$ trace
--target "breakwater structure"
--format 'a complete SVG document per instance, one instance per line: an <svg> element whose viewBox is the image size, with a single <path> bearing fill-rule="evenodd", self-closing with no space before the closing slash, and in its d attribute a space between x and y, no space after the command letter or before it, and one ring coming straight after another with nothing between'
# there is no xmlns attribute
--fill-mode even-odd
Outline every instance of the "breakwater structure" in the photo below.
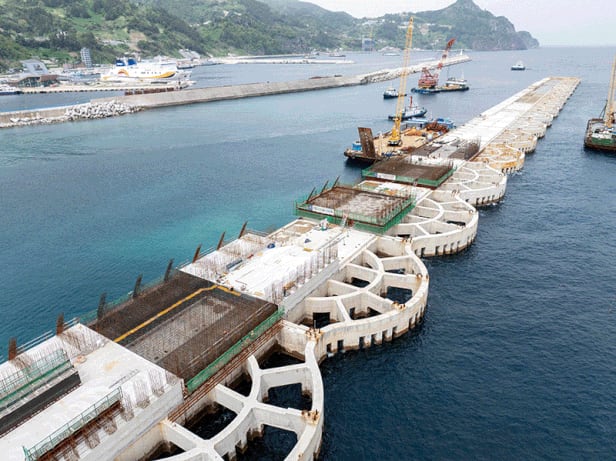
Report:
<svg viewBox="0 0 616 461"><path fill-rule="evenodd" d="M346 87L380 82L398 78L402 72L402 68L380 70L372 73L353 76L325 76L287 82L270 82L203 88L195 88L146 94L142 87L129 89L132 94L105 98L94 98L88 103L72 106L5 112L0 112L0 128L56 123L122 115L148 109L189 104L212 102L226 100ZM449 66L469 61L468 55L459 55L446 60L445 65ZM410 73L419 72L423 67L438 65L437 60L410 66ZM66 88L61 86L57 88L42 88L39 92L65 92ZM113 87L105 84L105 90L127 91L127 86ZM122 110L112 110L116 107L122 107ZM34 92L38 89L29 89L28 92ZM99 116L93 117L93 112Z"/></svg>
<svg viewBox="0 0 616 461"><path fill-rule="evenodd" d="M418 326L426 314L429 274L421 258L456 253L473 244L479 224L478 207L499 202L505 194L508 173L518 171L579 83L576 78L547 78L532 85L437 140L420 154L383 160L363 171L361 182L348 186L336 180L307 194L295 202L297 219L269 234L243 228L237 238L229 240L223 233L216 247L203 252L199 246L189 263L175 267L170 260L162 280L145 287L138 278L129 296L109 304L103 295L97 309L67 323L60 315L54 332L25 344L10 343L8 360L0 365L0 446L5 460L57 459L115 460L156 459L161 450L174 452L173 461L236 459L238 453L247 449L251 440L274 428L293 434L295 442L285 459L310 460L319 455L326 405L319 363L335 353L377 346ZM205 413L225 411L235 416L205 437L190 430L196 420L213 418ZM306 397L297 408L281 407L271 400L274 390L285 386ZM266 359L275 350L292 357L290 364L271 367Z"/></svg>

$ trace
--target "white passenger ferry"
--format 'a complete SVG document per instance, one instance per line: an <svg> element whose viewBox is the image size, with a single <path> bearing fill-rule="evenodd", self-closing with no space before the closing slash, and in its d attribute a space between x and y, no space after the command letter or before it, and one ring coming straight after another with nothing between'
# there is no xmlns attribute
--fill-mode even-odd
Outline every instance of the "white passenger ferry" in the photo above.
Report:
<svg viewBox="0 0 616 461"><path fill-rule="evenodd" d="M179 70L175 61L139 61L131 57L127 58L125 57L116 59L115 65L105 73L101 74L101 80L109 82L120 82L133 81L137 80L141 81L162 82L170 80L178 80L187 79L191 73L185 71Z"/></svg>

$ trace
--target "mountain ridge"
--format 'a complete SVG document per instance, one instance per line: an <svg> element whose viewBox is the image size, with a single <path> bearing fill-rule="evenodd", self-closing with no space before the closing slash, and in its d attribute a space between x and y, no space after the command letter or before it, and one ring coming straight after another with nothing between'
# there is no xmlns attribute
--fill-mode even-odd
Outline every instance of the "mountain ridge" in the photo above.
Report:
<svg viewBox="0 0 616 461"><path fill-rule="evenodd" d="M228 54L270 54L305 53L315 50L361 50L363 37L373 38L376 49L388 46L402 47L405 42L406 25L411 14L415 17L414 46L426 49L442 49L450 38L456 38L456 47L479 50L505 50L538 47L538 42L527 32L517 32L513 24L505 17L498 17L479 7L471 0L460 0L441 10L412 13L390 14L377 18L355 18L345 12L332 12L306 1L291 0L194 0L189 3L181 0L47 0L0 0L0 68L17 67L18 61L33 57L55 60L59 63L79 63L79 50L83 47L90 48L94 62L112 62L116 56L126 54L149 56L161 54L179 57L178 49L188 48L203 55L220 56Z"/></svg>

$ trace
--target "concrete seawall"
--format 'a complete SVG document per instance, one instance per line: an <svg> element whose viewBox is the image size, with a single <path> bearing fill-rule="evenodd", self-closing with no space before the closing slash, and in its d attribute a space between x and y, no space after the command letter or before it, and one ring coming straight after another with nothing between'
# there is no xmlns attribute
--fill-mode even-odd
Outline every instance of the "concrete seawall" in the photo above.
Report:
<svg viewBox="0 0 616 461"><path fill-rule="evenodd" d="M403 68L385 69L366 74L351 76L337 76L315 77L307 79L283 82L271 82L224 86L220 87L198 88L148 94L132 95L92 99L89 103L78 105L86 107L90 105L95 110L110 103L119 103L133 108L132 112L144 109L236 99L330 89L374 83L392 80L399 77L402 72ZM27 125L55 123L69 121L64 115L75 106L60 107L10 112L0 112L0 128L8 128ZM428 61L408 67L409 73L419 73L423 67L435 67L439 61ZM458 55L447 60L444 65L449 66L469 61L469 57L465 55ZM107 116L122 115L111 110ZM93 117L82 117L86 119Z"/></svg>
<svg viewBox="0 0 616 461"><path fill-rule="evenodd" d="M82 385L19 426L0 436L0 449L8 460L37 459L66 459L130 461L136 459L153 459L157 449L177 447L184 452L164 459L178 461L236 460L248 447L250 441L273 428L290 433L295 443L284 460L316 460L322 441L326 400L319 363L328 357L350 350L369 348L387 342L420 325L426 314L430 277L422 258L458 253L474 242L480 218L477 208L500 202L507 187L506 175L522 169L527 151L543 136L580 81L574 78L551 77L541 80L440 138L437 143L477 140L483 148L469 160L438 154L420 160L424 165L455 162L456 172L435 189L413 186L416 205L383 236L362 230L346 219L339 224L301 217L269 234L248 231L202 256L198 251L192 262L177 268L181 272L214 285L193 291L199 284L172 298L156 292L164 309L130 331L147 326L158 341L150 342L152 353L162 354L190 343L198 329L198 316L155 321L186 301L197 300L200 294L218 288L228 298L250 297L279 307L267 329L250 331L241 349L234 347L198 387L192 387L158 362L159 357L139 354L146 348L120 344L79 323L39 343L33 342L0 367L6 389L23 388L23 367L60 350L81 377ZM189 429L191 419L200 418L204 411L223 409L234 414L216 434L199 435ZM294 394L310 398L309 402L288 404L270 398L270 390L295 385ZM262 361L274 349L299 359L299 363L270 366ZM199 310L229 309L232 305L208 294L210 303L200 305ZM95 411L102 395L107 400L110 389L114 389L113 411ZM243 375L251 390L239 392L235 384ZM374 209L379 204L362 196L361 207ZM403 190L391 181L384 195ZM171 331L162 328L173 322L179 327ZM138 302L144 306L154 299L143 298ZM82 415L94 415L84 425ZM322 207L321 215L335 216ZM229 333L224 329L218 339Z"/></svg>
<svg viewBox="0 0 616 461"><path fill-rule="evenodd" d="M362 76L344 77L326 77L284 82L269 82L205 88L188 89L176 92L147 94L95 99L91 102L109 101L114 100L146 109L151 108L199 103L262 96L337 88L361 84Z"/></svg>

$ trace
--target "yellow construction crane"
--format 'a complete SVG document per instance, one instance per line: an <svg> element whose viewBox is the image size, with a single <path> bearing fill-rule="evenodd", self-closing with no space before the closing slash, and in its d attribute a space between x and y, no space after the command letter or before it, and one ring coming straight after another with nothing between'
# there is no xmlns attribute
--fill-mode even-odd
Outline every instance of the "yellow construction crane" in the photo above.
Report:
<svg viewBox="0 0 616 461"><path fill-rule="evenodd" d="M391 135L388 144L394 146L398 146L402 144L401 134L400 130L405 101L406 91L406 83L409 72L410 60L410 55L412 46L413 24L413 17L410 17L406 35L406 41L404 51L404 56L402 72L400 78L400 84L394 120L394 125L391 131Z"/></svg>

